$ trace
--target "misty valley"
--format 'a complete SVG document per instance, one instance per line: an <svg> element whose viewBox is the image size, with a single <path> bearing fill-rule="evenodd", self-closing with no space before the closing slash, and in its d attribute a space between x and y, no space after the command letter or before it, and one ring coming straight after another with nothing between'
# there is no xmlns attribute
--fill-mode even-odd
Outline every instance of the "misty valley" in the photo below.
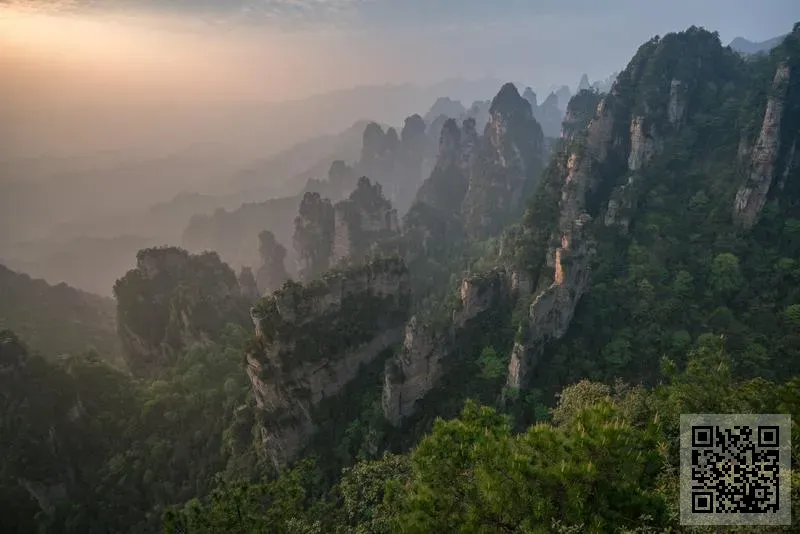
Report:
<svg viewBox="0 0 800 534"><path fill-rule="evenodd" d="M415 84L366 84L272 102L218 100L195 116L191 93L175 107L118 110L145 128L119 140L123 149L96 148L113 127L91 140L51 131L53 139L89 145L69 155L23 150L39 126L5 121L0 160L0 533L280 533L291 534L755 532L755 526L686 526L680 505L682 414L791 414L790 493L781 505L795 509L792 525L760 527L759 532L800 532L800 88L800 21L779 36L759 43L738 37L725 46L715 29L689 25L627 48L618 68L595 80L583 73L574 87L533 78L529 84L492 77Z"/></svg>

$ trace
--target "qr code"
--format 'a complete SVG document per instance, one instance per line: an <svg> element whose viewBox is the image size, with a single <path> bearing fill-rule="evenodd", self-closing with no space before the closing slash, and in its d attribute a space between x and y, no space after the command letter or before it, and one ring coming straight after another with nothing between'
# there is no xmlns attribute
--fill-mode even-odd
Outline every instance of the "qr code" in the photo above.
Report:
<svg viewBox="0 0 800 534"><path fill-rule="evenodd" d="M681 525L789 525L791 521L790 484L790 442L791 420L790 415L712 414L681 415L681 452L680 501Z"/></svg>

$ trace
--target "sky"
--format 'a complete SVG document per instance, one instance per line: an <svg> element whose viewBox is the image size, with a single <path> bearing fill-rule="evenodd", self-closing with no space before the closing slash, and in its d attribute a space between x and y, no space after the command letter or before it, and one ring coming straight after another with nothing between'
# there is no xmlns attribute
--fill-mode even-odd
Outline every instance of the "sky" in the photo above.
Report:
<svg viewBox="0 0 800 534"><path fill-rule="evenodd" d="M183 129L200 129L191 122L214 106L285 101L362 85L413 83L423 85L450 78L514 80L533 87L540 94L564 83L574 88L583 72L595 81L623 68L638 46L653 36L697 25L718 31L724 44L740 35L756 42L790 31L793 22L800 20L800 3L796 0L673 0L660 2L637 0L217 0L0 0L0 144L15 154L47 152L58 141L82 150L103 138L112 138L123 144L155 134L172 136L150 119L168 116ZM212 128L215 119L205 117L202 128ZM353 121L368 118L354 112ZM42 146L27 147L33 141Z"/></svg>
<svg viewBox="0 0 800 534"><path fill-rule="evenodd" d="M98 66L121 54L129 70L133 65L165 72L173 66L181 79L196 77L213 86L215 81L201 79L204 73L213 78L235 74L242 78L241 90L251 82L252 97L280 100L353 85L408 82L431 83L449 77L518 79L541 87L565 83L573 87L583 71L592 79L603 78L624 66L638 45L654 35L684 29L693 24L719 31L724 43L738 36L760 41L789 31L793 22L800 19L800 3L795 0L673 0L666 2L619 0L600 2L593 0L45 0L0 0L0 40L16 42L2 55L44 55L60 66ZM248 81L248 71L260 80L268 72L271 84ZM227 65L220 68L207 69L214 62Z"/></svg>

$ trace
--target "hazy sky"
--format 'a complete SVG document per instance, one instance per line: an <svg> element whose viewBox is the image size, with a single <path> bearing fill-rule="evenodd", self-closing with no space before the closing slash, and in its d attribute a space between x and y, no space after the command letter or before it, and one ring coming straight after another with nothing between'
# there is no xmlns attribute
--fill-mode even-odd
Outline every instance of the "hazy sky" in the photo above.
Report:
<svg viewBox="0 0 800 534"><path fill-rule="evenodd" d="M0 43L6 45L3 55L38 54L70 68L122 64L137 73L136 68L158 68L160 73L177 66L180 78L212 83L225 75L237 75L242 89L251 81L253 94L270 99L280 99L360 84L408 82L428 83L455 76L474 78L488 76L521 80L539 86L565 82L573 87L582 71L595 80L623 67L638 45L652 36L698 24L719 31L724 43L739 35L758 41L789 31L793 22L800 19L800 2L793 0L673 0L660 2L636 0L570 0L53 0L0 0L0 6L10 6L0 20ZM33 14L11 15L14 8ZM60 13L56 20L41 13Z"/></svg>
<svg viewBox="0 0 800 534"><path fill-rule="evenodd" d="M34 141L45 154L53 139L87 147L100 138L112 138L124 145L122 136L136 133L138 139L167 130L151 122L151 117L169 117L175 125L188 128L199 112L220 102L281 101L358 85L408 82L427 84L451 77L512 79L532 86L540 92L552 85L568 84L573 90L583 72L595 81L623 68L639 45L654 35L698 25L719 31L724 44L738 35L758 41L791 31L792 23L800 19L799 0L607 0L0 0L0 145L19 155Z"/></svg>

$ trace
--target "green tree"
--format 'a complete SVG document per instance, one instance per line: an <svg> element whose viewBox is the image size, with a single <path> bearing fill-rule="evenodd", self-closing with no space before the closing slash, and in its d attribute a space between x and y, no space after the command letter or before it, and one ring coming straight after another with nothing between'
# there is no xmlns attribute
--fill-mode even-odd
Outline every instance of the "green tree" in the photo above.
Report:
<svg viewBox="0 0 800 534"><path fill-rule="evenodd" d="M734 254L728 253L721 253L714 257L711 268L710 279L710 285L713 291L722 296L729 296L740 288L743 282L742 276L740 271L739 260Z"/></svg>

